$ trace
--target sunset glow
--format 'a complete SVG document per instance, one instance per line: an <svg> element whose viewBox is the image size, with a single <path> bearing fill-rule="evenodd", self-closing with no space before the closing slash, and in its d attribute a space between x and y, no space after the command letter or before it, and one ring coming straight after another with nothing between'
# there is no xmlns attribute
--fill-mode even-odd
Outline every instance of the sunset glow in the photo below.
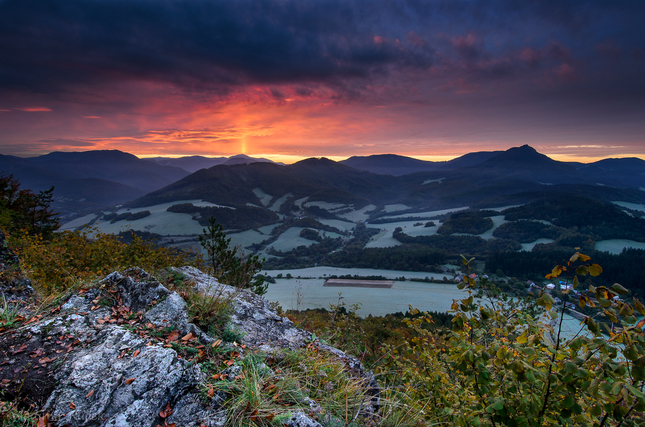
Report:
<svg viewBox="0 0 645 427"><path fill-rule="evenodd" d="M474 151L493 151L528 144L555 159L586 162L608 157L645 157L645 34L640 22L645 6L638 2L617 3L565 1L524 5L503 1L485 6L470 2L424 2L407 4L405 8L389 1L229 2L204 0L165 2L54 1L58 8L45 7L49 2L0 0L0 153L28 157L55 151L116 149L142 156L228 156L241 153L289 163L311 156L343 159L353 155L392 153L428 160L445 160ZM48 35L46 41L29 22L38 22Z"/></svg>

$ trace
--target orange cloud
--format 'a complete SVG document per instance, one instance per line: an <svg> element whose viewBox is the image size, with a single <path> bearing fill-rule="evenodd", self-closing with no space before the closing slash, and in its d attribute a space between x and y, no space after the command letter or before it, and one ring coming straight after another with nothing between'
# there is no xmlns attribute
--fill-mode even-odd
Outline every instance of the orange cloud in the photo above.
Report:
<svg viewBox="0 0 645 427"><path fill-rule="evenodd" d="M26 112L46 112L53 111L49 108L45 107L27 107L25 108L16 108L16 110L18 110Z"/></svg>

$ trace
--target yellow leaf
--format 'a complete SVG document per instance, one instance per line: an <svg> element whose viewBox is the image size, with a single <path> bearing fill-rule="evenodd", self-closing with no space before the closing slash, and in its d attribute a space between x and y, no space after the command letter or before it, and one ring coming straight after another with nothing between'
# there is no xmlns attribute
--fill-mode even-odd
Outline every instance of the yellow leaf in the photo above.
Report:
<svg viewBox="0 0 645 427"><path fill-rule="evenodd" d="M589 272L591 276L599 276L602 272L602 268L600 265L596 264L591 264L589 267Z"/></svg>
<svg viewBox="0 0 645 427"><path fill-rule="evenodd" d="M580 296L579 300L579 304L580 308L584 308L586 305L586 299L582 296Z"/></svg>

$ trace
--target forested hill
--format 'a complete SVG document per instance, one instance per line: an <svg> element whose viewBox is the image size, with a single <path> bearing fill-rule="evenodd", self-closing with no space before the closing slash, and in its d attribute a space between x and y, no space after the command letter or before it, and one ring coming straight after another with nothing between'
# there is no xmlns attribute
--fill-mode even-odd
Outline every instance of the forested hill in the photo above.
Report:
<svg viewBox="0 0 645 427"><path fill-rule="evenodd" d="M201 199L214 203L230 206L250 205L263 206L258 194L270 195L272 203L286 195L295 200L307 197L309 201L350 204L358 206L402 203L416 209L436 209L467 205L503 206L514 203L526 203L550 193L578 193L605 201L619 200L639 204L645 201L645 193L638 189L645 186L645 161L637 159L612 159L610 168L601 164L581 165L555 161L528 146L521 146L503 152L479 153L453 161L457 168L449 169L448 162L434 164L436 170L396 176L357 170L346 165L358 163L347 161L343 164L324 158L310 158L288 166L266 163L257 163L231 166L219 165L192 174L168 186L135 200L130 206L138 207L189 199ZM423 166L418 161L410 163L400 156L375 156L361 159L363 165L370 164L385 167L390 160L400 170L406 164L413 168ZM625 178L619 167L624 162L631 174L631 179Z"/></svg>
<svg viewBox="0 0 645 427"><path fill-rule="evenodd" d="M222 165L199 171L177 182L134 201L131 206L135 207L188 199L201 199L225 205L241 205L249 203L260 206L261 202L253 190L258 189L277 198L289 194L294 198L310 197L310 200L317 200L357 204L367 204L373 201L384 202L395 197L396 181L394 177L361 172L328 159L307 159L292 165L284 166L266 163L226 166Z"/></svg>

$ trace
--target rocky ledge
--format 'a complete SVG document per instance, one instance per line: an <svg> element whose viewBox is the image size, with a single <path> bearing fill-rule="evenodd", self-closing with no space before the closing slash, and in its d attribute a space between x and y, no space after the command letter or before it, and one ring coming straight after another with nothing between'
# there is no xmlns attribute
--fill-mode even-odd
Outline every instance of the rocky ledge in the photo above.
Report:
<svg viewBox="0 0 645 427"><path fill-rule="evenodd" d="M366 397L360 407L367 414L378 410L378 386L370 372L366 372L356 358L314 340L310 333L296 328L290 320L281 316L263 299L255 294L218 283L216 279L187 266L170 272L200 295L226 301L229 308L227 330L234 331L234 339L224 340L225 336L212 336L193 323L185 299L139 268L110 274L92 288L82 289L48 312L35 315L17 327L6 328L0 334L0 392L3 400L19 401L26 407L43 409L42 425L79 427L102 426L135 427L148 426L207 427L224 426L232 416L225 391L207 386L211 380L234 381L244 377L240 372L247 356L260 354L267 360L280 357L285 352L306 348L321 352L343 364L345 373L362 386ZM317 426L321 408L313 398L302 396L305 407L296 405L281 421L283 426Z"/></svg>

